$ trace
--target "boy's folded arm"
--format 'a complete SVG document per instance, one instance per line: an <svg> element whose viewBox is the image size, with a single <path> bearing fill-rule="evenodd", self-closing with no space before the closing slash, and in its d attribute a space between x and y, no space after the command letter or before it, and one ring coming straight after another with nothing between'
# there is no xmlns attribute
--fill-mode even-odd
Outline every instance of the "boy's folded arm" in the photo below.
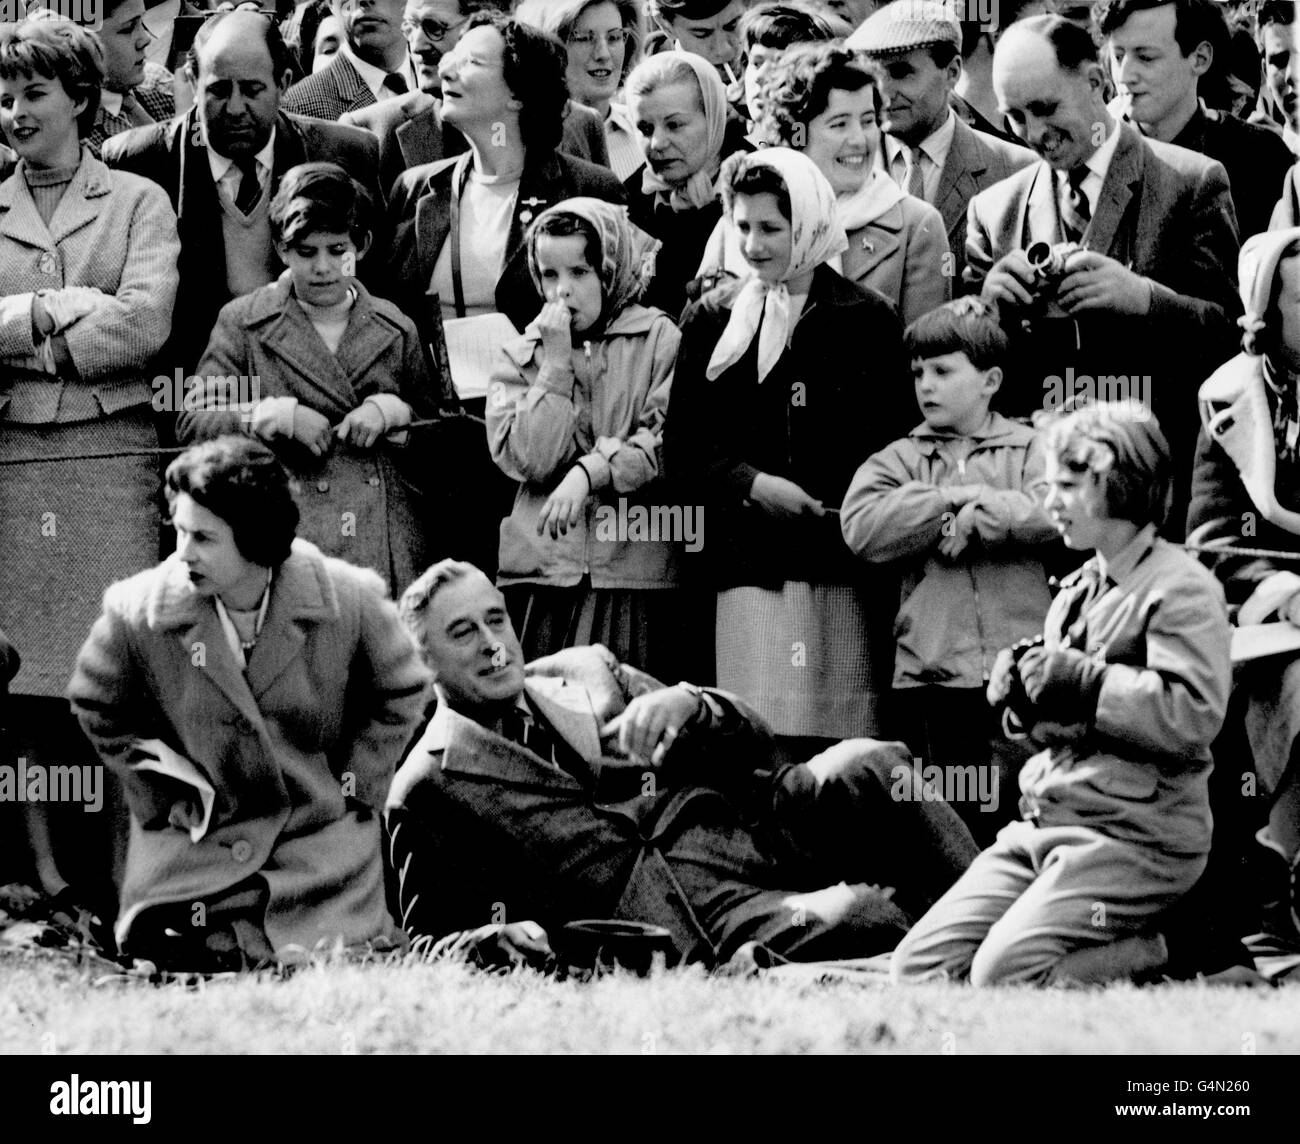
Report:
<svg viewBox="0 0 1300 1144"><path fill-rule="evenodd" d="M869 561L884 562L924 553L940 540L944 523L958 510L942 488L913 478L895 448L891 446L865 460L852 480L841 507L841 529L845 542L854 553Z"/></svg>
<svg viewBox="0 0 1300 1144"><path fill-rule="evenodd" d="M1222 598L1185 581L1169 585L1151 616L1145 634L1146 663L1143 667L1120 663L1109 664L1098 696L1095 729L1112 739L1133 743L1148 751L1191 758L1201 755L1217 736L1225 718L1231 682L1230 631Z"/></svg>
<svg viewBox="0 0 1300 1144"><path fill-rule="evenodd" d="M982 542L987 546L1010 542L1027 543L1043 543L1056 539L1057 532L1041 503L1027 493L1017 490L995 489L985 485L973 502L975 527Z"/></svg>

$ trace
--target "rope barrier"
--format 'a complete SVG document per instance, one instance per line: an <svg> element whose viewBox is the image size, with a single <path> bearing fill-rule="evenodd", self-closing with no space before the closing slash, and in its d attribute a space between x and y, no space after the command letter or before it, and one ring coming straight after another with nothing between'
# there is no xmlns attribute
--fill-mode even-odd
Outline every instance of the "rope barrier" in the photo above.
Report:
<svg viewBox="0 0 1300 1144"><path fill-rule="evenodd" d="M57 454L41 457L0 458L0 467L33 464L44 464L91 460L106 460L130 457L167 457L179 455L193 446L180 446L106 451L69 454ZM445 427L460 421L471 421L485 427L485 419L466 413L460 413L449 417L413 421L408 425L388 431L384 437L394 437L414 429Z"/></svg>
<svg viewBox="0 0 1300 1144"><path fill-rule="evenodd" d="M193 446L108 451L73 454L59 454L43 457L0 458L0 467L29 464L46 464L75 461L115 459L129 457L166 457L178 455ZM1275 560L1286 562L1300 562L1300 551L1288 551L1222 544L1198 544L1186 542L1174 545L1190 552ZM413 421L406 426L391 430L384 437L393 437L415 429L446 427L459 421L469 421L485 426L485 419L471 414L461 412L447 417Z"/></svg>

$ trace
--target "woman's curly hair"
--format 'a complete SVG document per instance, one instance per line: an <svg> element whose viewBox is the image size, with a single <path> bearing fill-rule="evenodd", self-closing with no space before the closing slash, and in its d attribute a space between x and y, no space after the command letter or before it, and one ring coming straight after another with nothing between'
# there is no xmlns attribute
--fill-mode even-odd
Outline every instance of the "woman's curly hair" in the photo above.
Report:
<svg viewBox="0 0 1300 1144"><path fill-rule="evenodd" d="M877 116L881 109L880 78L874 65L838 44L807 44L791 47L769 67L760 86L762 109L758 130L768 145L790 147L801 151L806 144L808 125L827 110L832 90L858 91L870 85Z"/></svg>
<svg viewBox="0 0 1300 1144"><path fill-rule="evenodd" d="M503 78L512 95L520 102L519 123L520 134L525 149L539 155L553 151L561 141L569 97L567 85L567 49L555 36L499 12L482 10L470 17L466 25L466 31L485 26L493 27L504 39Z"/></svg>

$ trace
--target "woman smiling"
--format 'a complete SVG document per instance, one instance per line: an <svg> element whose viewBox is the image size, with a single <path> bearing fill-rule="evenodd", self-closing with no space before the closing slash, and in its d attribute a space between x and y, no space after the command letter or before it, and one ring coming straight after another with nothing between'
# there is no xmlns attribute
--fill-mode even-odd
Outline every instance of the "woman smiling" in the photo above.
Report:
<svg viewBox="0 0 1300 1144"><path fill-rule="evenodd" d="M602 116L611 169L620 180L625 180L646 163L638 135L625 107L615 97L637 60L643 36L640 8L636 0L525 0L517 8L515 18L552 34L565 44L568 54L566 80L571 98L597 111Z"/></svg>

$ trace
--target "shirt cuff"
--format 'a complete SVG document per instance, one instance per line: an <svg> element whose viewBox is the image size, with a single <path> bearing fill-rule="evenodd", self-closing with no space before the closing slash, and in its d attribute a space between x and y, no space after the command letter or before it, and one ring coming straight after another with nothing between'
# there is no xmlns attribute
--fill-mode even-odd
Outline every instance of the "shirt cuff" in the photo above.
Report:
<svg viewBox="0 0 1300 1144"><path fill-rule="evenodd" d="M277 436L292 437L294 430L294 419L298 402L297 398L286 396L263 398L254 406L251 417L251 429L259 438L268 439Z"/></svg>
<svg viewBox="0 0 1300 1144"><path fill-rule="evenodd" d="M1289 571L1280 571L1274 573L1261 582L1242 605L1238 614L1238 624L1253 624L1262 623L1276 617L1293 595L1300 591L1300 575Z"/></svg>
<svg viewBox="0 0 1300 1144"><path fill-rule="evenodd" d="M412 419L411 407L397 395L388 393L369 395L362 404L372 404L379 410L384 421L384 432L409 425Z"/></svg>

